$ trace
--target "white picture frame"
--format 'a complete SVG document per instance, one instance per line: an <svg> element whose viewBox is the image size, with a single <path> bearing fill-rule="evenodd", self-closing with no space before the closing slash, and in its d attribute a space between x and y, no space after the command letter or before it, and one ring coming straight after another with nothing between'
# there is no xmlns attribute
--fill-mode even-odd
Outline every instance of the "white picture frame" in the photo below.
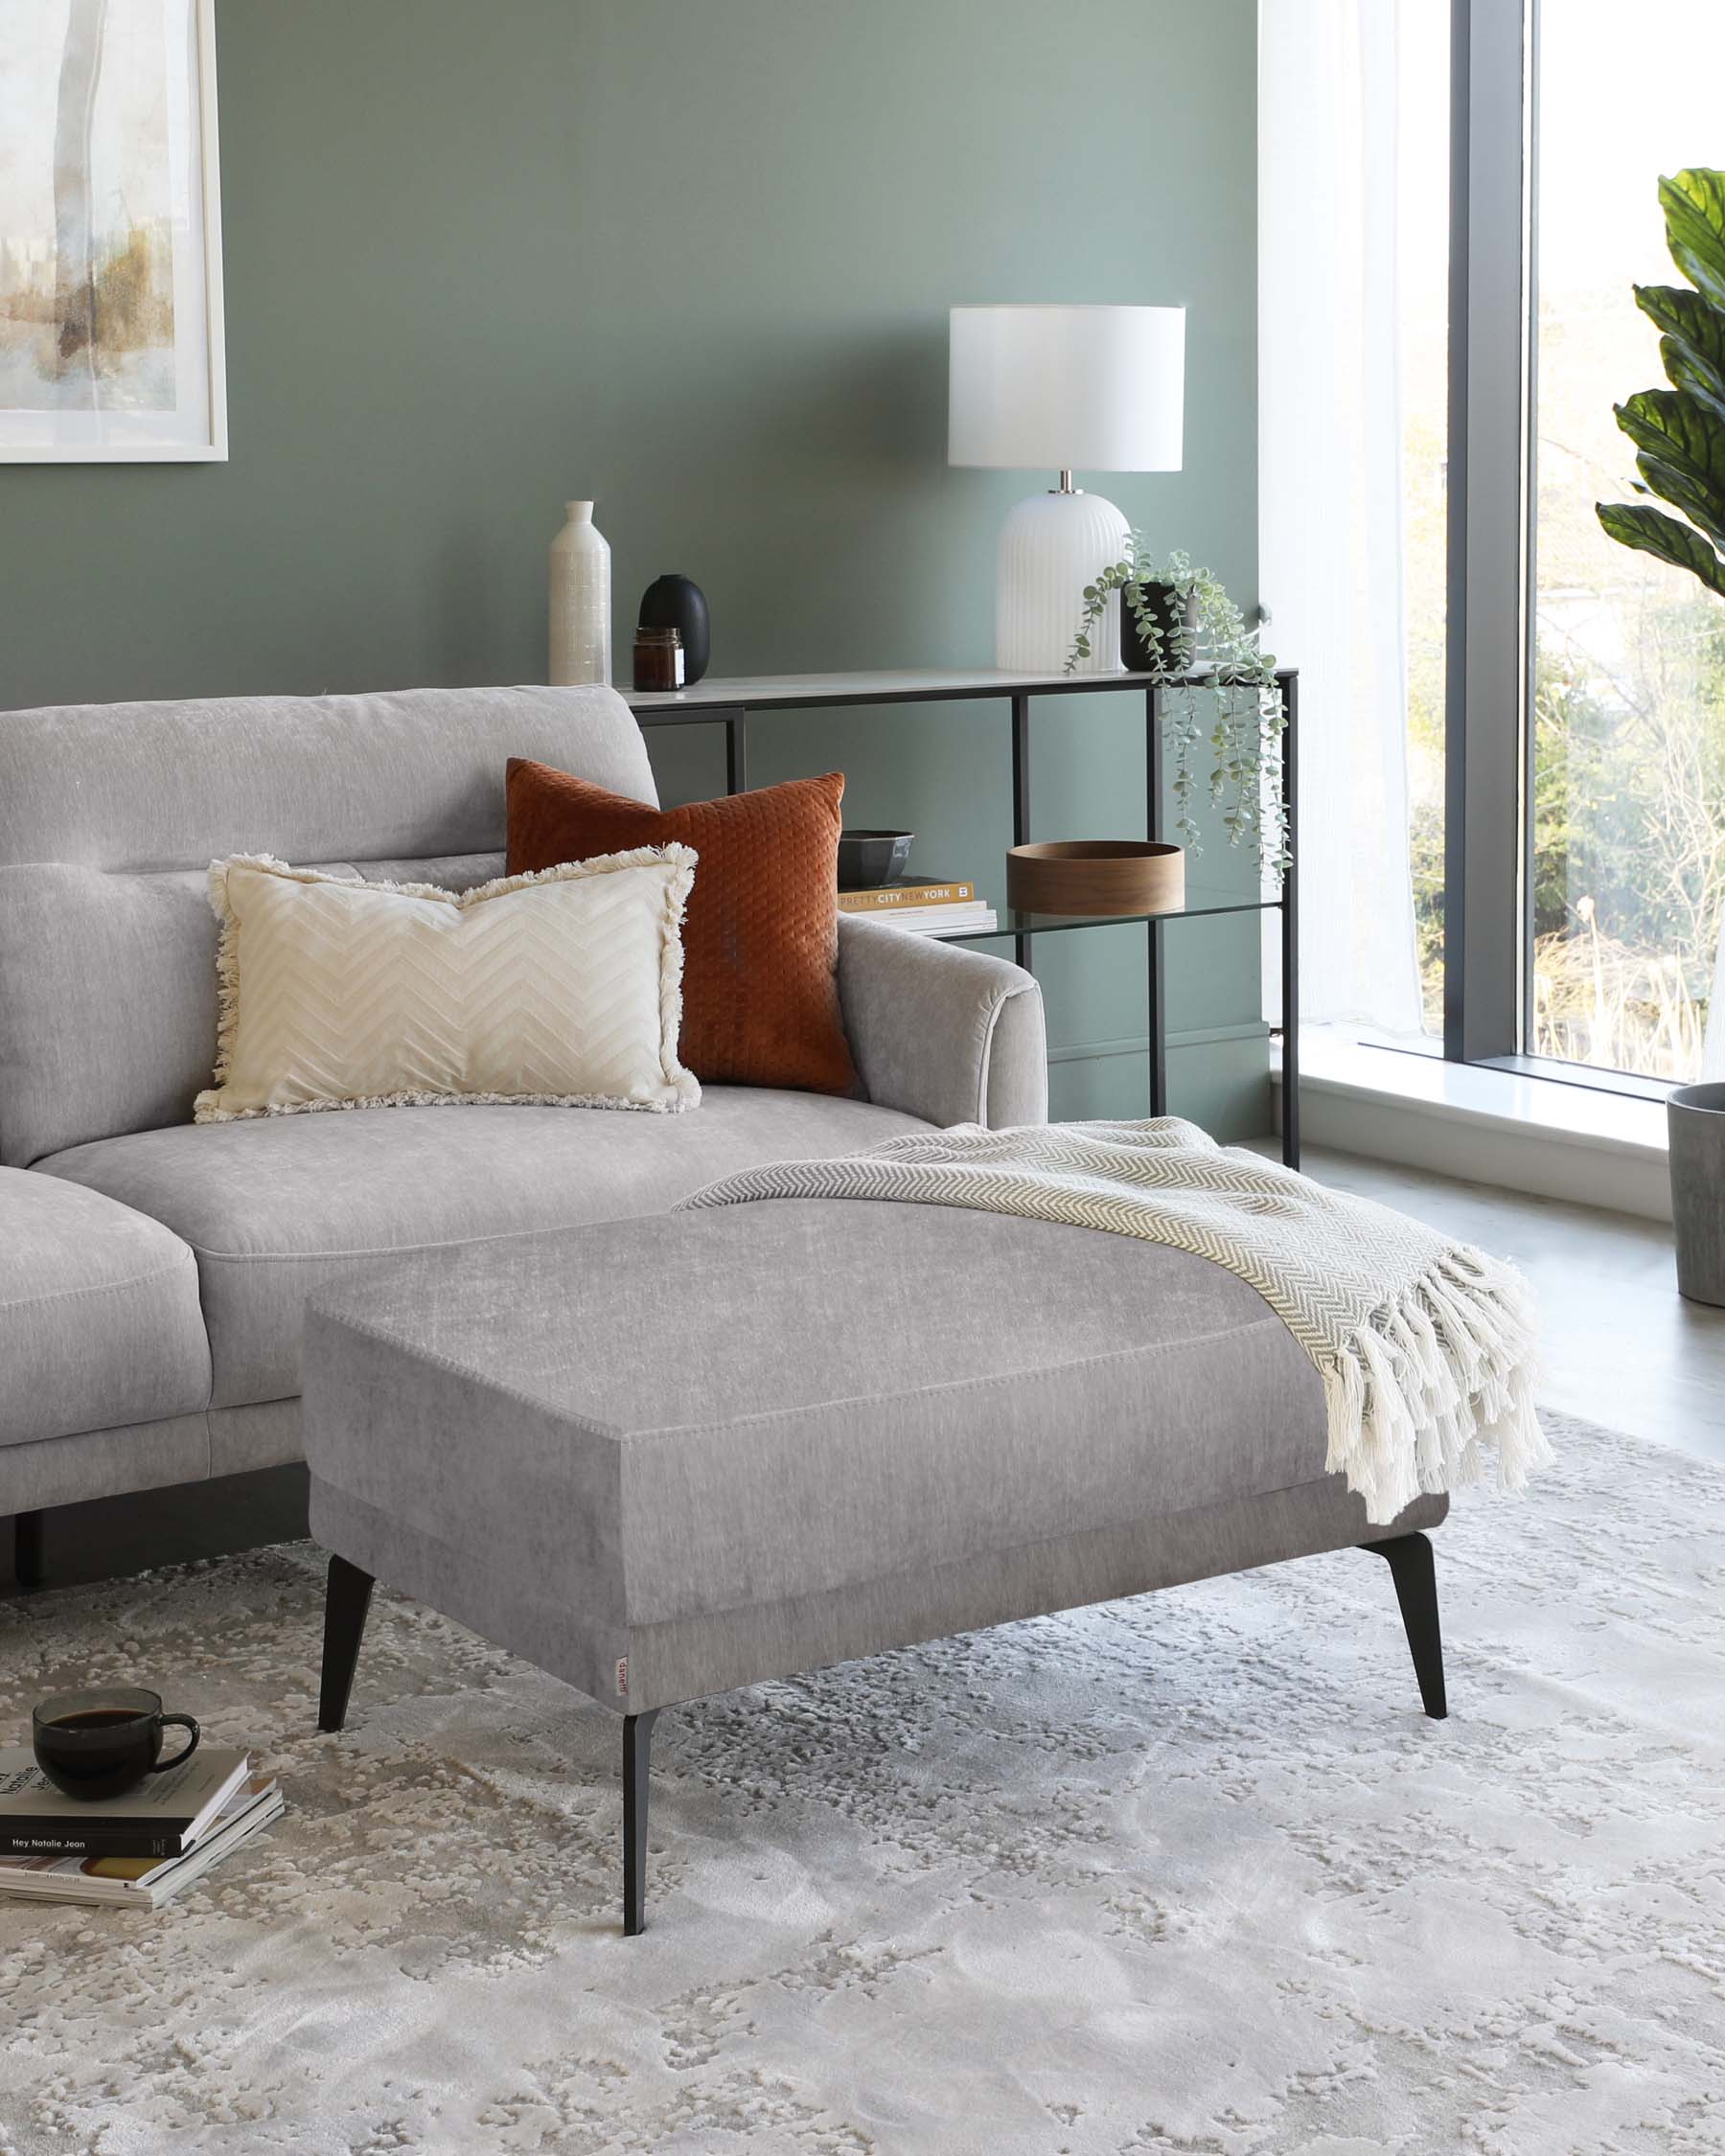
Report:
<svg viewBox="0 0 1725 2156"><path fill-rule="evenodd" d="M214 0L0 0L0 463L222 462L228 458ZM70 213L63 175L67 139L79 152ZM59 271L66 258L83 264L82 277Z"/></svg>

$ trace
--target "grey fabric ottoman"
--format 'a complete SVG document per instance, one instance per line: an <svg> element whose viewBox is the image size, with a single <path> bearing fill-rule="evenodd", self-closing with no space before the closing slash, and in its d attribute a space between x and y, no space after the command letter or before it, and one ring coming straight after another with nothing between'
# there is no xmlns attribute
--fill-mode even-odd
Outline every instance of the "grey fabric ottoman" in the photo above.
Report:
<svg viewBox="0 0 1725 2156"><path fill-rule="evenodd" d="M1390 1557L1428 1713L1444 1712L1430 1548L1420 1531L1444 1518L1447 1498L1423 1498L1384 1528L1325 1467L1324 1410L1317 1372L1256 1292L1205 1259L1086 1228L910 1204L782 1201L629 1221L426 1256L310 1305L305 1344L305 1432L313 1532L332 1552L320 1726L343 1725L372 1580L380 1577L567 1681L624 1718L625 1930L643 1924L648 1740L656 1712L675 1703L918 1640L1350 1545Z"/></svg>

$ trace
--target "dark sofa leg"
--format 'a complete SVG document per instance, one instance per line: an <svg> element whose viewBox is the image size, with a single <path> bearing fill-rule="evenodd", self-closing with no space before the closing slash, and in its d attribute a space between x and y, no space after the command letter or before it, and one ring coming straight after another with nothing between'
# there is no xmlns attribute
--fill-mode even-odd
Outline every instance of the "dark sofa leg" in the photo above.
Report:
<svg viewBox="0 0 1725 2156"><path fill-rule="evenodd" d="M1438 1611L1432 1547L1426 1534L1415 1532L1361 1546L1389 1562L1426 1715L1435 1719L1446 1718L1447 1710Z"/></svg>
<svg viewBox="0 0 1725 2156"><path fill-rule="evenodd" d="M0 1518L0 1595L20 1593L39 1585L42 1573L42 1533L43 1512L36 1510Z"/></svg>
<svg viewBox="0 0 1725 2156"><path fill-rule="evenodd" d="M624 1718L623 1732L623 1788L624 1936L635 1937L644 1932L651 1738L658 1709Z"/></svg>
<svg viewBox="0 0 1725 2156"><path fill-rule="evenodd" d="M328 1573L318 1729L323 1732L336 1732L343 1728L374 1583L374 1578L336 1554L331 1558Z"/></svg>

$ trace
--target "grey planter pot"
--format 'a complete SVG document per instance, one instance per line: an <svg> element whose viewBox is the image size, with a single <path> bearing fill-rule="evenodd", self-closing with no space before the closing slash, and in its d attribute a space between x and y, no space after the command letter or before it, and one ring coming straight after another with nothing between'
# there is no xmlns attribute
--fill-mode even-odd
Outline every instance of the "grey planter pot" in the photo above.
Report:
<svg viewBox="0 0 1725 2156"><path fill-rule="evenodd" d="M1669 1160L1679 1292L1687 1299L1725 1307L1725 1083L1708 1083L1675 1089L1668 1097Z"/></svg>

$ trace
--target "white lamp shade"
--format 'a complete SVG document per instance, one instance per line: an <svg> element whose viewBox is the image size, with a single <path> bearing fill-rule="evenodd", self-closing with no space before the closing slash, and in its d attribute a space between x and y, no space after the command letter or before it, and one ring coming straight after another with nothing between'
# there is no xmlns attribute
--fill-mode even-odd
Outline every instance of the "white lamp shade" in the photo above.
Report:
<svg viewBox="0 0 1725 2156"><path fill-rule="evenodd" d="M1176 470L1182 468L1185 310L1164 306L958 306L950 310L949 464L962 466L1098 470Z"/></svg>

